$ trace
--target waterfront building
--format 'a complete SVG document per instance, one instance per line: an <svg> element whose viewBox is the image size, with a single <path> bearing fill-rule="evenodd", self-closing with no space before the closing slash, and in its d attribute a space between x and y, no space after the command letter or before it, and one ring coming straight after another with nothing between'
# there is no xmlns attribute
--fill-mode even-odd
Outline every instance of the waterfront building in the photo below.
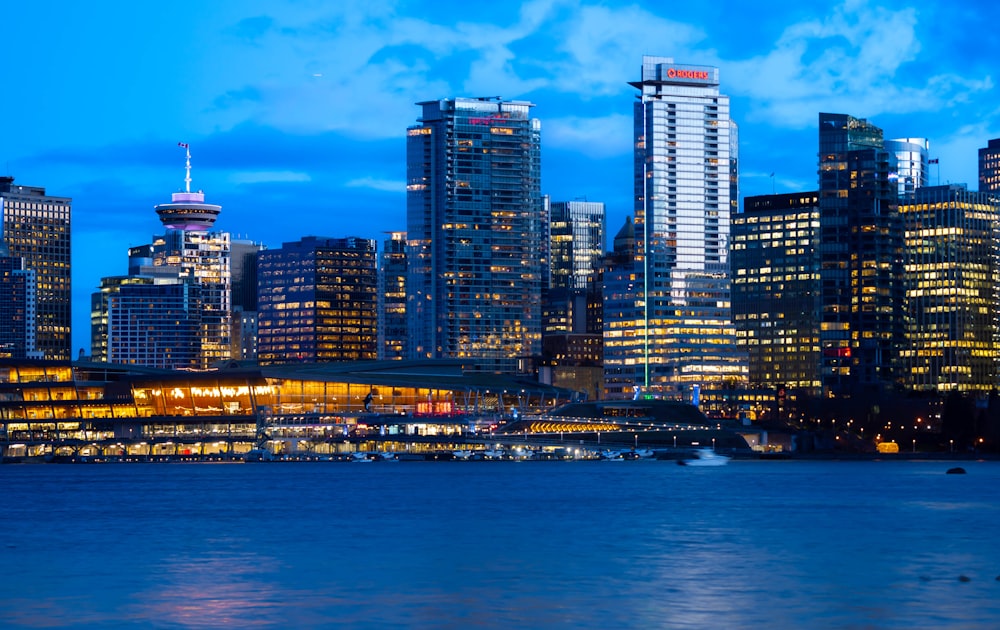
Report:
<svg viewBox="0 0 1000 630"><path fill-rule="evenodd" d="M818 192L808 192L747 197L744 201L744 211L733 218L732 232L733 296L733 315L740 345L748 355L748 376L750 388L789 388L806 395L818 395L820 388L819 291L820 270L818 241L819 237L819 213Z"/></svg>
<svg viewBox="0 0 1000 630"><path fill-rule="evenodd" d="M407 130L407 236L408 240L407 313L411 357L457 359L474 362L485 372L517 373L525 360L540 354L542 290L547 268L547 221L540 188L540 121L529 116L533 103L492 98L454 98L419 103L423 112L416 125Z"/></svg>
<svg viewBox="0 0 1000 630"><path fill-rule="evenodd" d="M900 209L905 231L904 262L905 311L906 315L905 343L901 353L901 376L907 389L945 394L951 392L990 392L996 388L998 351L994 319L1000 310L1000 298L997 291L997 226L1000 221L1000 200L994 195L969 191L965 185L944 185L918 189L901 200Z"/></svg>
<svg viewBox="0 0 1000 630"><path fill-rule="evenodd" d="M929 140L922 138L903 138L884 141L885 149L889 152L892 163L890 167L890 179L896 182L898 193L901 196L911 193L918 188L929 185Z"/></svg>
<svg viewBox="0 0 1000 630"><path fill-rule="evenodd" d="M71 354L71 198L47 195L43 187L15 185L13 176L0 177L0 232L5 240L10 256L23 258L25 268L35 272L36 299L35 320L35 347L47 359L69 359Z"/></svg>
<svg viewBox="0 0 1000 630"><path fill-rule="evenodd" d="M391 232L390 237L384 240L378 273L379 288L378 295L379 304L378 309L379 320L377 325L378 339L378 360L401 360L406 358L409 346L406 311L406 283L407 271L406 232Z"/></svg>
<svg viewBox="0 0 1000 630"><path fill-rule="evenodd" d="M978 153L979 159L979 188L980 192L1000 193L1000 138L989 140L987 147L981 148Z"/></svg>
<svg viewBox="0 0 1000 630"><path fill-rule="evenodd" d="M899 376L893 364L902 340L902 232L897 205L898 189L890 177L890 156L884 147L882 130L866 120L843 114L819 113L819 180L821 299L821 376L825 395L843 397L880 392L898 382Z"/></svg>
<svg viewBox="0 0 1000 630"><path fill-rule="evenodd" d="M625 275L635 288L630 301L624 293L614 298L620 308L610 310L605 301L605 366L608 394L629 395L629 391L644 390L652 394L698 401L701 388L727 388L746 380L746 362L737 348L731 314L729 248L730 218L737 201L737 127L730 117L729 97L720 93L719 68L677 64L670 58L643 56L640 81L630 83L641 92L634 106L635 257L633 269Z"/></svg>
<svg viewBox="0 0 1000 630"><path fill-rule="evenodd" d="M10 256L0 231L0 357L21 359L28 358L42 358L41 353L36 348L35 338L36 332L36 276L34 270L26 269L23 258Z"/></svg>
<svg viewBox="0 0 1000 630"><path fill-rule="evenodd" d="M577 393L524 379L469 370L459 361L413 361L306 363L247 367L231 363L208 370L170 370L107 363L0 359L0 455L5 460L23 457L102 457L131 458L231 456L262 448L276 455L316 456L367 450L436 451L452 437L464 444L473 435L481 446L496 442L490 431L513 417L542 414L579 398Z"/></svg>
<svg viewBox="0 0 1000 630"><path fill-rule="evenodd" d="M262 364L370 360L377 357L377 249L375 240L356 238L332 238L309 236L294 242L285 242L281 248L261 251L258 256L258 359Z"/></svg>

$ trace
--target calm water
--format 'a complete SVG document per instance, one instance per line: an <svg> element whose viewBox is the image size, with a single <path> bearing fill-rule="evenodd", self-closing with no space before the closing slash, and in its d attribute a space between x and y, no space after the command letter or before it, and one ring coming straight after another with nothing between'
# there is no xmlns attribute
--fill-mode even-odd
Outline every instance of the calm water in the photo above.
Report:
<svg viewBox="0 0 1000 630"><path fill-rule="evenodd" d="M733 462L725 468L688 469L669 462L500 462L56 465L1 465L0 627L399 627L938 628L991 628L1000 626L1000 462L964 462L968 475L945 475L948 462Z"/></svg>

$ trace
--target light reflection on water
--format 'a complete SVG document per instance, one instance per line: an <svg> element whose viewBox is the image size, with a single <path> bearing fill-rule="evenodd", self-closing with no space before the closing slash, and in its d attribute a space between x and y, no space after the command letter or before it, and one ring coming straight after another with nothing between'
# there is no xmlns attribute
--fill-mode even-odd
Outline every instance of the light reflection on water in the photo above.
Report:
<svg viewBox="0 0 1000 630"><path fill-rule="evenodd" d="M872 628L994 627L1000 615L1000 546L992 532L999 516L1000 463L971 463L962 479L942 474L948 464L932 462L736 462L722 469L689 469L664 462L597 463L421 463L394 465L300 464L225 466L178 465L2 466L5 547L0 585L0 626L23 627L322 627L326 626L497 627L749 627Z"/></svg>

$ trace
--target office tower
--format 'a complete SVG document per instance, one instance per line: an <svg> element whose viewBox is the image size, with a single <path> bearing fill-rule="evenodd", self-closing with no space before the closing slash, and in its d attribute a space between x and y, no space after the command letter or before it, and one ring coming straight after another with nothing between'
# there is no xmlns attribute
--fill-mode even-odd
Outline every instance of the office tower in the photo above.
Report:
<svg viewBox="0 0 1000 630"><path fill-rule="evenodd" d="M624 308L610 315L606 303L604 360L609 387L641 390L696 401L702 387L718 389L745 380L746 363L737 350L731 319L729 249L730 215L737 196L737 133L729 111L729 98L719 92L718 68L675 64L672 59L645 56L642 63L641 80L630 83L641 91L634 107L635 267L632 273L637 286L631 312Z"/></svg>
<svg viewBox="0 0 1000 630"><path fill-rule="evenodd" d="M918 189L901 200L899 209L905 227L904 274L906 323L905 342L901 354L901 377L907 389L940 393L977 391L988 392L996 387L998 349L995 340L994 318L1000 309L997 290L996 230L1000 215L1000 200L994 195L969 191L965 185L945 185Z"/></svg>
<svg viewBox="0 0 1000 630"><path fill-rule="evenodd" d="M988 140L988 147L979 149L979 188L980 192L1000 193L1000 138Z"/></svg>
<svg viewBox="0 0 1000 630"><path fill-rule="evenodd" d="M896 182L898 192L900 196L911 193L917 188L929 185L929 141L923 138L903 138L884 141L885 149L890 153L890 178Z"/></svg>
<svg viewBox="0 0 1000 630"><path fill-rule="evenodd" d="M23 258L11 256L0 231L0 358L42 358L41 352L36 349L36 283L34 270L25 268Z"/></svg>
<svg viewBox="0 0 1000 630"><path fill-rule="evenodd" d="M740 345L749 356L748 377L751 388L775 388L781 385L807 395L818 395L820 390L819 369L820 360L819 329L819 215L818 192L809 192L748 197L744 201L744 212L733 217L731 251L733 270L733 315Z"/></svg>
<svg viewBox="0 0 1000 630"><path fill-rule="evenodd" d="M232 288L231 340L231 357L236 360L254 361L257 357L257 254L265 247L261 244L246 240L232 240L230 249Z"/></svg>
<svg viewBox="0 0 1000 630"><path fill-rule="evenodd" d="M378 333L378 358L384 360L399 360L407 358L408 338L406 311L406 287L407 267L406 232L391 232L389 238L384 240L378 277L379 285L378 297L379 303L378 311L379 319L377 327Z"/></svg>
<svg viewBox="0 0 1000 630"><path fill-rule="evenodd" d="M422 115L407 132L407 189L408 249L407 306L412 358L458 358L483 371L516 373L524 359L540 354L540 302L546 268L546 221L540 188L540 122L530 117L532 103L491 98L458 98L420 103Z"/></svg>
<svg viewBox="0 0 1000 630"><path fill-rule="evenodd" d="M842 114L820 113L819 118L819 188L820 220L822 381L825 395L846 397L883 391L898 379L892 364L902 339L901 227L897 207L897 187L890 177L890 155L884 148L882 130L865 120Z"/></svg>
<svg viewBox="0 0 1000 630"><path fill-rule="evenodd" d="M71 199L46 195L45 188L15 185L13 177L0 177L0 231L4 235L10 256L22 258L26 269L35 271L36 293L36 349L47 359L71 360Z"/></svg>
<svg viewBox="0 0 1000 630"><path fill-rule="evenodd" d="M600 319L591 316L601 308L600 283L605 253L605 208L602 202L572 201L551 203L549 213L549 285L543 292L542 319L543 337L558 333L601 334Z"/></svg>
<svg viewBox="0 0 1000 630"><path fill-rule="evenodd" d="M605 236L605 206L603 202L571 201L550 203L549 253L551 274L550 288L587 289L593 284L602 264L606 249Z"/></svg>
<svg viewBox="0 0 1000 630"><path fill-rule="evenodd" d="M374 360L377 356L377 251L375 240L356 238L328 238L309 236L295 242L285 242L280 249L262 250L258 255L258 359L261 364L363 360Z"/></svg>

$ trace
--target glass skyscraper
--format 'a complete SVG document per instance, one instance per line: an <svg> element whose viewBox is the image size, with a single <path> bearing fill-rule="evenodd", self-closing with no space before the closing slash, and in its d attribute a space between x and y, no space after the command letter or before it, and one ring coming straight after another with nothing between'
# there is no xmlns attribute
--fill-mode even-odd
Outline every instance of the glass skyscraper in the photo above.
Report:
<svg viewBox="0 0 1000 630"><path fill-rule="evenodd" d="M13 177L0 177L0 229L11 256L23 258L25 268L34 270L36 291L36 349L47 359L70 360L71 353L71 198L48 196L44 188L15 185Z"/></svg>
<svg viewBox="0 0 1000 630"><path fill-rule="evenodd" d="M540 122L530 117L532 103L494 98L458 98L418 103L423 110L418 124L407 130L407 235L408 241L407 310L411 358L443 358L468 360L469 366L490 372L516 373L525 359L540 355L541 321L541 297L546 267L546 220L540 186Z"/></svg>
<svg viewBox="0 0 1000 630"><path fill-rule="evenodd" d="M898 192L901 196L911 193L918 188L929 185L929 141L923 138L903 138L885 141L885 149L890 152L893 163L890 167L890 178L895 180Z"/></svg>
<svg viewBox="0 0 1000 630"><path fill-rule="evenodd" d="M730 117L729 98L719 92L718 68L677 64L670 58L645 56L640 80L630 83L641 92L634 106L635 260L628 282L635 282L630 308L605 309L605 376L610 396L630 395L629 388L697 401L699 388L730 386L746 379L746 363L736 345L731 317L729 251L730 217L737 203L737 129Z"/></svg>
<svg viewBox="0 0 1000 630"><path fill-rule="evenodd" d="M825 395L849 397L853 394L869 394L882 391L898 380L894 364L902 339L902 229L897 208L898 188L890 176L893 159L885 149L882 130L866 120L843 114L819 113L819 197L820 221L822 381Z"/></svg>
<svg viewBox="0 0 1000 630"><path fill-rule="evenodd" d="M1000 138L989 140L987 147L979 149L979 190L983 192L1000 193Z"/></svg>
<svg viewBox="0 0 1000 630"><path fill-rule="evenodd" d="M819 208L817 191L748 197L744 201L744 211L733 219L733 309L740 345L746 349L749 360L749 383L752 388L775 388L781 385L809 395L819 394L819 314L820 306L817 288L819 281Z"/></svg>

